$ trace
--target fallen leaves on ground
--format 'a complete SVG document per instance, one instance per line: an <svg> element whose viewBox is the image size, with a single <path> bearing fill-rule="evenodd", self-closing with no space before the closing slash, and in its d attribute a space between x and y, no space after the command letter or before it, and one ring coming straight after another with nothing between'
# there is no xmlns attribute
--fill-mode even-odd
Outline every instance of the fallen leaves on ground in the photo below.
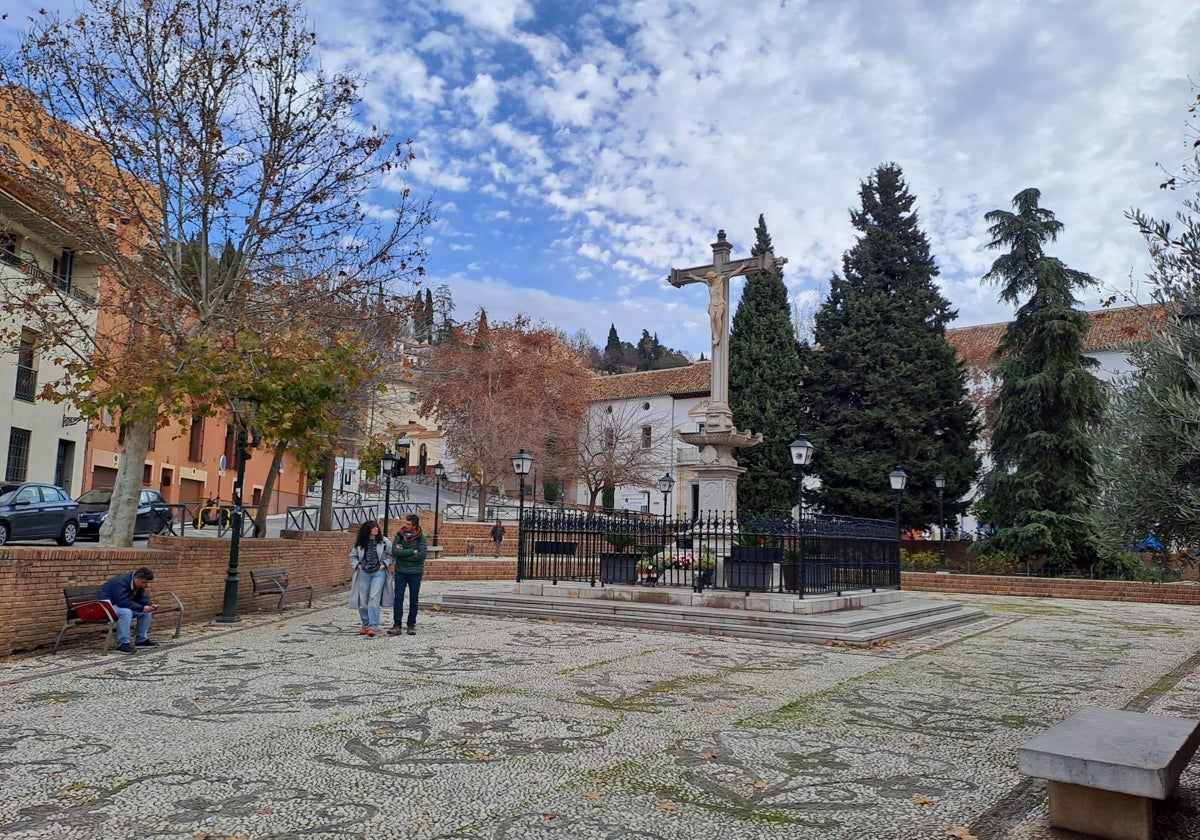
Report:
<svg viewBox="0 0 1200 840"><path fill-rule="evenodd" d="M490 760L490 755L485 753L477 753L469 757L473 760L486 762Z"/></svg>
<svg viewBox="0 0 1200 840"><path fill-rule="evenodd" d="M657 805L658 809L663 811L670 812L674 812L678 811L678 807L672 803L668 802L662 802Z"/></svg>
<svg viewBox="0 0 1200 840"><path fill-rule="evenodd" d="M927 797L919 797L915 800L915 804L925 806L929 805L934 804L934 800Z"/></svg>
<svg viewBox="0 0 1200 840"><path fill-rule="evenodd" d="M958 838L958 840L980 840L977 836L972 833L966 828L956 827L948 831L948 835L952 837Z"/></svg>
<svg viewBox="0 0 1200 840"><path fill-rule="evenodd" d="M717 757L717 754L707 750L705 750L698 754L699 758L707 760Z"/></svg>
<svg viewBox="0 0 1200 840"><path fill-rule="evenodd" d="M594 791L589 791L582 794L583 798L594 801L603 798L604 794L602 792Z"/></svg>
<svg viewBox="0 0 1200 840"><path fill-rule="evenodd" d="M556 813L551 812L547 812L542 814L543 820L550 821L556 818Z"/></svg>
<svg viewBox="0 0 1200 840"><path fill-rule="evenodd" d="M746 784L758 790L762 790L766 789L769 785L766 781L759 779L748 781L747 780Z"/></svg>

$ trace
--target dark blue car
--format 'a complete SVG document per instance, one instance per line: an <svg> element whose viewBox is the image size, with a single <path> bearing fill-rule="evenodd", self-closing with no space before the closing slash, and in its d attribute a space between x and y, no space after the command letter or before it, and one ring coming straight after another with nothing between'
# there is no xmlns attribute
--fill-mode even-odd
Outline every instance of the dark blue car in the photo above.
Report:
<svg viewBox="0 0 1200 840"><path fill-rule="evenodd" d="M74 543L78 534L78 522L76 518L76 504L62 488L55 485L35 483L0 483L0 546L11 540L28 540L55 539L59 545L68 546Z"/></svg>
<svg viewBox="0 0 1200 840"><path fill-rule="evenodd" d="M151 488L143 488L140 493L134 536L145 536L161 533L169 528L172 522L172 512L165 499L159 491ZM98 539L100 528L107 517L112 497L112 489L96 488L84 494L77 499L78 507L79 539Z"/></svg>

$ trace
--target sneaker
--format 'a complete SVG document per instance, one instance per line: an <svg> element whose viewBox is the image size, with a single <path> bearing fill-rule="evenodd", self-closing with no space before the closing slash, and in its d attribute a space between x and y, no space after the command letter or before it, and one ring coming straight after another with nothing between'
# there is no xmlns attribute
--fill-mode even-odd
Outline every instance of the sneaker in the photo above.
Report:
<svg viewBox="0 0 1200 840"><path fill-rule="evenodd" d="M369 637L373 637L377 635L376 630L367 628L364 634Z"/></svg>
<svg viewBox="0 0 1200 840"><path fill-rule="evenodd" d="M401 626L396 625L387 630L387 635L391 636L403 634L403 630Z"/></svg>
<svg viewBox="0 0 1200 840"><path fill-rule="evenodd" d="M370 631L369 632L369 628L365 627L361 627L359 631L359 635L368 635Z"/></svg>
<svg viewBox="0 0 1200 840"><path fill-rule="evenodd" d="M122 644L117 645L115 649L118 652L126 654L132 654L136 652L136 648L131 643L127 642Z"/></svg>
<svg viewBox="0 0 1200 840"><path fill-rule="evenodd" d="M156 647L160 645L156 642L147 638L148 639L139 640L135 643L137 647Z"/></svg>
<svg viewBox="0 0 1200 840"><path fill-rule="evenodd" d="M410 635L416 635L416 628L413 626L408 626L407 629L407 634Z"/></svg>

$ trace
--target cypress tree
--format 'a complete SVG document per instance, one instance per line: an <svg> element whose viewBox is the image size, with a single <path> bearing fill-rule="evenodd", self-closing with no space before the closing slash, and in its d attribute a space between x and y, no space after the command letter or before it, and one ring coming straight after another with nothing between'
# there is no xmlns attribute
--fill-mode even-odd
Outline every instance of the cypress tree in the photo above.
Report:
<svg viewBox="0 0 1200 840"><path fill-rule="evenodd" d="M997 259L984 279L1000 284L1000 300L1014 304L1028 294L1000 343L996 375L1000 383L991 447L992 466L978 510L981 519L1000 528L994 536L972 548L979 554L1006 552L1024 559L1045 559L1054 569L1094 562L1097 548L1088 521L1096 484L1090 436L1104 408L1100 384L1088 370L1096 361L1083 357L1083 340L1089 325L1088 316L1075 308L1074 290L1096 285L1096 279L1045 254L1043 244L1054 241L1063 226L1051 211L1038 207L1040 191L1027 188L1013 198L1014 213L998 210L987 213L992 248L1008 247L1010 251Z"/></svg>
<svg viewBox="0 0 1200 840"><path fill-rule="evenodd" d="M738 450L738 463L747 469L738 482L738 509L748 513L790 509L796 502L794 477L788 445L803 432L799 396L801 380L800 358L791 321L788 293L779 269L772 272L749 274L732 321L730 341L730 405L737 427L763 433L763 442L757 446ZM764 218L761 214L756 229L756 241L750 254L756 257L773 249Z"/></svg>
<svg viewBox="0 0 1200 840"><path fill-rule="evenodd" d="M813 465L823 483L817 497L826 512L889 519L894 506L887 475L899 464L909 475L907 488L901 495L901 523L911 527L938 523L939 507L934 475L946 475L945 514L950 526L966 506L959 499L974 482L980 462L972 447L980 431L973 406L967 401L966 374L945 338L945 327L956 315L933 282L939 271L913 208L915 202L896 164L881 165L860 188L861 209L850 213L859 238L843 258L843 276L832 276L829 294L814 317L815 341L821 351L811 355L814 371L801 395L810 405L810 436L817 448Z"/></svg>

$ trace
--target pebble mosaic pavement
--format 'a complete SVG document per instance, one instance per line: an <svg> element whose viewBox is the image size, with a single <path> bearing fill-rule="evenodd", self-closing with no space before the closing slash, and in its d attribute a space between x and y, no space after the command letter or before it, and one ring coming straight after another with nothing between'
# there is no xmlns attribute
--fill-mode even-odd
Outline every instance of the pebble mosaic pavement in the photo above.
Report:
<svg viewBox="0 0 1200 840"><path fill-rule="evenodd" d="M429 583L418 636L363 638L341 595L276 616L252 615L238 625L191 625L180 639L132 656L99 655L99 638L80 632L63 652L19 657L0 662L0 834L7 838L318 838L413 838L417 840L715 840L926 840L956 837L986 840L1064 840L1078 836L1046 828L1045 785L1015 772L1018 745L1086 704L1200 718L1200 609L1140 604L966 596L955 600L987 609L988 617L973 624L862 650L455 614L435 609L443 591L496 590L497 584ZM1184 772L1182 798L1159 808L1160 840L1200 838L1200 762Z"/></svg>

